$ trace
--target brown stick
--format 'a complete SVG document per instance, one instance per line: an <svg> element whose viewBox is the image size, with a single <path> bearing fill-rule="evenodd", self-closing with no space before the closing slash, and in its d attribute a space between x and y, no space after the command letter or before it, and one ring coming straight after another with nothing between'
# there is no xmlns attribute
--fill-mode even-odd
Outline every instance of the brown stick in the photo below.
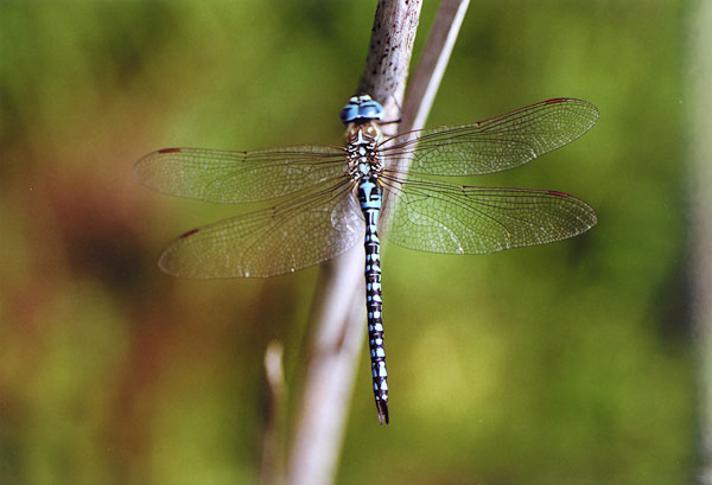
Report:
<svg viewBox="0 0 712 485"><path fill-rule="evenodd" d="M402 112L400 132L422 129L428 116L438 90L469 4L469 0L442 0L438 13L429 34L421 59L409 85Z"/></svg>
<svg viewBox="0 0 712 485"><path fill-rule="evenodd" d="M413 45L417 31L421 6L421 0L412 1L382 0L378 5L375 16L367 61L358 89L359 93L366 93L382 103L386 111L386 119L394 119L398 118L397 107L402 104Z"/></svg>
<svg viewBox="0 0 712 485"><path fill-rule="evenodd" d="M362 284L363 262L363 248L357 247L326 265L322 273L319 307L314 311L316 323L288 469L288 484L293 485L327 485L333 482L343 439L343 432L352 392L356 367L365 336L365 308ZM377 8L366 67L359 86L359 92L367 93L384 104L387 119L398 119L398 107L401 103L421 7L421 0L381 0ZM436 91L460 24L444 26L444 21L453 24L452 18L440 13L432 32L454 32L445 36L450 42L429 41L426 51L438 49L446 61L434 63L434 67L422 70L420 76L429 80L425 84ZM420 113L421 124L426 119L434 94L425 103L420 99L408 99L404 106L414 113ZM468 3L444 0L442 8L452 9L453 3ZM404 122L409 129L415 125L415 118ZM441 39L441 35L431 34L431 39Z"/></svg>
<svg viewBox="0 0 712 485"><path fill-rule="evenodd" d="M343 433L352 392L356 366L364 341L364 298L361 289L364 256L362 248L357 247L324 266L315 318L314 333L288 466L288 485L326 485L333 482L343 439ZM385 104L387 116L391 116L404 91L405 80L420 12L421 1L385 0L378 3L366 68L359 88L359 92L367 92Z"/></svg>

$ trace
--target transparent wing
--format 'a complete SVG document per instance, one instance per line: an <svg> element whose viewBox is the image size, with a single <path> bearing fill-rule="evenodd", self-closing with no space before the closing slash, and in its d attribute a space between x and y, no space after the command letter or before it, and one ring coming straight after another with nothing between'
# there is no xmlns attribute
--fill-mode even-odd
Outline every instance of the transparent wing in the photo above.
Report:
<svg viewBox="0 0 712 485"><path fill-rule="evenodd" d="M135 173L141 182L154 190L174 195L224 203L236 203L266 200L289 194L317 185L327 179L343 174L346 163L343 148L328 146L301 146L246 152L228 151L194 148L166 148L149 154L135 164Z"/></svg>
<svg viewBox="0 0 712 485"><path fill-rule="evenodd" d="M412 249L438 253L465 254L481 254L519 247L542 244L572 237L586 231L596 223L595 211L584 202L570 195L558 191L459 186L409 179L407 184L402 185L391 179L386 184L390 204L383 220L388 227L387 239L395 244Z"/></svg>
<svg viewBox="0 0 712 485"><path fill-rule="evenodd" d="M396 136L382 142L382 154L397 164L406 155L412 155L410 171L417 174L452 176L465 176L492 173L512 168L524 164L541 155L567 144L581 136L594 125L598 117L598 112L595 106L587 101L570 98L556 98L521 108L509 113L469 125L421 130Z"/></svg>
<svg viewBox="0 0 712 485"><path fill-rule="evenodd" d="M347 181L340 181L325 189L311 192L269 209L254 212L188 231L170 244L159 259L159 265L165 272L177 276L193 278L247 277L266 277L291 272L333 257L349 249L363 236L363 221L358 204Z"/></svg>

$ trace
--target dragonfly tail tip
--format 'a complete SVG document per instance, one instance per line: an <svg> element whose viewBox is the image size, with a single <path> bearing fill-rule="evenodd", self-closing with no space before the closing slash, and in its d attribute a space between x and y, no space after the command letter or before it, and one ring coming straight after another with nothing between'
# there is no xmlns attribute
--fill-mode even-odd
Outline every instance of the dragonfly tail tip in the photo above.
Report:
<svg viewBox="0 0 712 485"><path fill-rule="evenodd" d="M383 425L389 425L389 419L388 406L387 402L383 401L377 401L376 404L378 415L379 423Z"/></svg>

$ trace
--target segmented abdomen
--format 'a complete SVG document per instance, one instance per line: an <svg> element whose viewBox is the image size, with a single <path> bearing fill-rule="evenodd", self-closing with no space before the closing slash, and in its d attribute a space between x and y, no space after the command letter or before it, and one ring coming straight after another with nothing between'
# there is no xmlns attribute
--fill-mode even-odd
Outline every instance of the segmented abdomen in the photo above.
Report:
<svg viewBox="0 0 712 485"><path fill-rule="evenodd" d="M382 188L373 176L362 180L358 187L358 194L360 205L366 221L365 238L364 244L366 257L365 268L368 332L373 382L374 396L380 422L387 424L389 420L388 413L388 392L385 350L383 343L382 304L381 287L380 244L377 232L378 222L382 204Z"/></svg>

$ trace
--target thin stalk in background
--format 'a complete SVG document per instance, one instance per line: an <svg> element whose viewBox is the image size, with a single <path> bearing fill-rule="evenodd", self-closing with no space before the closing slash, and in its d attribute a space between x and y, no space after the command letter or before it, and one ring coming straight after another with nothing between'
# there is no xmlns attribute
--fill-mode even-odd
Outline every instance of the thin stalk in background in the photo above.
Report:
<svg viewBox="0 0 712 485"><path fill-rule="evenodd" d="M689 63L691 80L690 111L692 125L690 179L691 188L692 228L691 266L693 277L692 303L696 338L698 361L700 448L701 469L697 481L702 485L712 485L712 253L712 117L709 110L712 105L712 58L708 49L712 42L712 2L700 2L689 17L692 19L690 45L691 58Z"/></svg>
<svg viewBox="0 0 712 485"><path fill-rule="evenodd" d="M261 485L281 485L284 481L283 435L285 427L285 405L287 388L284 377L283 362L283 345L277 341L271 341L265 352L264 364L268 395L268 410L266 418L265 430L263 435L261 477L260 481Z"/></svg>

